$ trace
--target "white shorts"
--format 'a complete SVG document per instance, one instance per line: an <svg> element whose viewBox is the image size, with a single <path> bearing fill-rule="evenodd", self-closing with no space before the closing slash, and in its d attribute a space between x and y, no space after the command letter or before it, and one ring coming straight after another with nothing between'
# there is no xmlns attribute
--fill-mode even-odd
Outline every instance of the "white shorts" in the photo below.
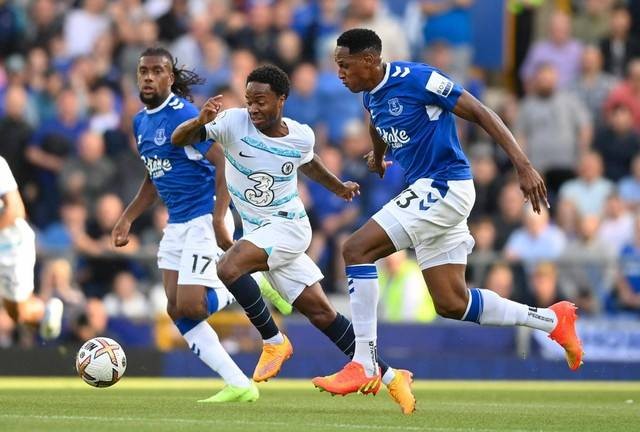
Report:
<svg viewBox="0 0 640 432"><path fill-rule="evenodd" d="M35 240L35 234L27 222L22 219L18 219L13 227L6 228L0 231L0 297L15 302L22 302L28 299L32 294L34 290L34 268L36 259Z"/></svg>
<svg viewBox="0 0 640 432"><path fill-rule="evenodd" d="M419 266L422 270L444 264L466 264L468 255L472 250L475 243L468 229L467 220L475 200L475 190L472 180L451 180L446 182L429 179L419 179L383 207L372 217L387 233L397 250L411 248L415 250Z"/></svg>
<svg viewBox="0 0 640 432"><path fill-rule="evenodd" d="M286 301L292 304L305 288L323 279L323 274L310 257L305 253L310 244L312 231L307 217L302 219L290 220L286 219L278 220L272 220L267 224L259 227L241 238L250 242L267 252L268 256L267 263L270 271L262 272L272 286L281 294Z"/></svg>
<svg viewBox="0 0 640 432"><path fill-rule="evenodd" d="M168 224L164 231L163 237L159 245L158 256L158 266L161 269L178 271L178 285L201 285L212 288L225 288L217 275L216 263L223 252L217 245L214 232L211 213L196 218L184 223L176 223ZM233 234L234 224L232 215L229 210L225 217L225 223L229 231Z"/></svg>

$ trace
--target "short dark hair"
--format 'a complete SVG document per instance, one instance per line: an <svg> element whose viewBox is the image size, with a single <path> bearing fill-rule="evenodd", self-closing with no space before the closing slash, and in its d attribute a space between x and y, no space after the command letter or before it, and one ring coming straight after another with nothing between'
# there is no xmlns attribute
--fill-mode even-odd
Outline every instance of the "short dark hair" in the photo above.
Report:
<svg viewBox="0 0 640 432"><path fill-rule="evenodd" d="M254 69L248 76L246 80L247 85L250 82L257 82L271 85L270 86L272 91L274 91L278 96L283 95L287 98L290 90L290 82L289 78L285 72L275 65L267 64Z"/></svg>
<svg viewBox="0 0 640 432"><path fill-rule="evenodd" d="M178 62L167 49L160 47L149 47L141 53L140 58L147 56L150 57L163 57L167 59L171 65L174 76L174 82L171 87L171 91L175 94L189 101L193 101L191 86L204 84L205 80L193 71L184 68L180 68L177 66Z"/></svg>
<svg viewBox="0 0 640 432"><path fill-rule="evenodd" d="M348 48L350 54L358 53L367 50L372 50L379 54L382 52L382 43L380 38L373 30L361 28L355 28L344 32L337 38L337 45L343 47Z"/></svg>

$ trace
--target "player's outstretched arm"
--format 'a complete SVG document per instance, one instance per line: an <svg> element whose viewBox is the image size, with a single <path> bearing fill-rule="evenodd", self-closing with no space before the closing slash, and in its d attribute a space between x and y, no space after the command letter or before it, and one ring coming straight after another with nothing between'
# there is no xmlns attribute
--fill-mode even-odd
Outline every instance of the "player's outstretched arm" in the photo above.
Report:
<svg viewBox="0 0 640 432"><path fill-rule="evenodd" d="M219 143L214 143L206 154L206 158L216 167L215 190L216 200L213 215L213 226L218 246L225 251L229 249L233 244L232 233L229 232L225 224L225 217L230 205L231 199L226 183L225 172L225 159L222 147Z"/></svg>
<svg viewBox="0 0 640 432"><path fill-rule="evenodd" d="M205 126L208 123L214 121L221 108L222 95L218 95L208 99L202 107L199 113L198 117L188 120L180 124L174 131L171 137L172 144L183 147L188 145L192 145L206 140L207 136Z"/></svg>
<svg viewBox="0 0 640 432"><path fill-rule="evenodd" d="M335 194L341 197L347 201L351 201L355 196L360 194L360 187L357 183L349 181L343 182L325 167L322 161L318 155L315 153L313 159L299 168L307 177L320 184Z"/></svg>
<svg viewBox="0 0 640 432"><path fill-rule="evenodd" d="M157 191L147 174L140 186L136 195L120 217L113 229L111 234L112 242L115 247L121 247L127 245L129 241L129 233L132 223L147 209L157 200Z"/></svg>
<svg viewBox="0 0 640 432"><path fill-rule="evenodd" d="M519 177L520 185L526 201L530 201L534 211L540 214L540 203L545 203L548 207L547 192L546 187L540 174L536 171L508 128L496 113L479 101L465 90L458 100L452 112L460 117L478 124L503 148L513 163Z"/></svg>

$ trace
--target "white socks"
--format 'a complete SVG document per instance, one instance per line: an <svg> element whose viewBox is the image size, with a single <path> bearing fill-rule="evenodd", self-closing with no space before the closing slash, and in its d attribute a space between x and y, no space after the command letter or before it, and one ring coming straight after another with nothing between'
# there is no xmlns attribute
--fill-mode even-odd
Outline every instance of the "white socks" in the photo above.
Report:
<svg viewBox="0 0 640 432"><path fill-rule="evenodd" d="M273 344L278 345L276 344L281 344L284 342L284 338L283 333L279 332L274 336L263 340L263 344Z"/></svg>
<svg viewBox="0 0 640 432"><path fill-rule="evenodd" d="M376 266L372 264L346 266L346 271L350 296L351 316L355 337L355 352L352 361L362 364L368 376L375 376L378 372L376 343L377 337L377 308L379 291Z"/></svg>
<svg viewBox="0 0 640 432"><path fill-rule="evenodd" d="M227 384L239 387L249 387L252 383L244 374L225 350L222 346L216 333L206 320L204 320L183 335L191 350L195 354L210 368L219 374Z"/></svg>
<svg viewBox="0 0 640 432"><path fill-rule="evenodd" d="M494 292L486 289L473 288L469 290L469 302L463 320L475 322L484 325L507 326L519 325L541 330L550 333L555 328L557 319L555 312L548 308L537 308L518 303L501 297Z"/></svg>

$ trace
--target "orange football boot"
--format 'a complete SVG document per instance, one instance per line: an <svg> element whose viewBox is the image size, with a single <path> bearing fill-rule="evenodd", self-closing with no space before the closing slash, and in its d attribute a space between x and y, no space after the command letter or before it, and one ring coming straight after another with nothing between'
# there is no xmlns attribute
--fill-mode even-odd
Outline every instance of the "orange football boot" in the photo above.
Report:
<svg viewBox="0 0 640 432"><path fill-rule="evenodd" d="M581 341L577 335L575 325L577 318L576 312L577 308L574 304L567 301L562 301L548 307L555 312L557 317L557 323L555 329L549 334L549 338L555 341L565 349L566 353L566 358L569 368L574 371L578 369L583 364L582 359L584 353Z"/></svg>
<svg viewBox="0 0 640 432"><path fill-rule="evenodd" d="M416 409L416 401L412 392L413 374L407 370L395 369L395 375L392 381L387 386L390 395L394 400L395 402L399 404L403 414L408 415L412 414Z"/></svg>
<svg viewBox="0 0 640 432"><path fill-rule="evenodd" d="M381 383L381 377L380 372L372 377L367 377L363 366L359 363L351 361L340 371L332 375L321 377L317 377L312 380L313 385L322 391L326 391L334 395L345 395L357 392L365 395L370 394L376 395L380 389Z"/></svg>
<svg viewBox="0 0 640 432"><path fill-rule="evenodd" d="M293 352L292 346L286 335L283 335L284 341L279 344L264 344L262 352L253 374L253 380L257 382L266 381L271 378L276 376L279 372L284 362L292 356Z"/></svg>

